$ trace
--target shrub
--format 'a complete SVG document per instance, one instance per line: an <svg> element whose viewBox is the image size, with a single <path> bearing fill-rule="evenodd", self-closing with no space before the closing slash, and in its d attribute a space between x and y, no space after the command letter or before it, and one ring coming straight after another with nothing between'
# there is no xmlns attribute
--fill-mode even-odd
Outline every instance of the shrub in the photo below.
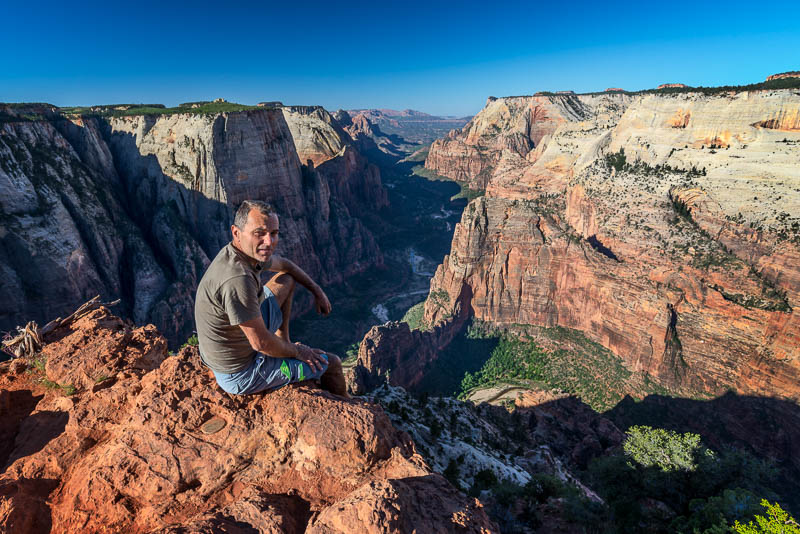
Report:
<svg viewBox="0 0 800 534"><path fill-rule="evenodd" d="M762 499L761 504L767 510L767 517L756 515L755 522L751 521L746 524L742 524L736 520L732 530L738 534L800 534L800 526L788 513L783 510L778 503L771 504L766 499Z"/></svg>
<svg viewBox="0 0 800 534"><path fill-rule="evenodd" d="M699 435L690 433L680 434L673 431L662 429L656 429L646 426L633 426L627 431L628 437L624 444L624 453L642 467L657 467L666 472L677 470L694 471L697 466L698 457L711 457L715 453L703 447Z"/></svg>

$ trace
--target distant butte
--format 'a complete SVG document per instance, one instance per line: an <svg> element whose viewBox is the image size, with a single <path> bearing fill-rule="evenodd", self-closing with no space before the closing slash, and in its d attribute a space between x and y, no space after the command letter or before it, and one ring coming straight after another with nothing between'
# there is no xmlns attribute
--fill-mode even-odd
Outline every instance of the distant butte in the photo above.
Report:
<svg viewBox="0 0 800 534"><path fill-rule="evenodd" d="M688 86L684 84L678 83L666 83L658 86L658 89L673 88L688 88Z"/></svg>
<svg viewBox="0 0 800 534"><path fill-rule="evenodd" d="M800 78L800 71L789 71L780 73L768 76L765 81L770 81L779 79L792 78Z"/></svg>
<svg viewBox="0 0 800 534"><path fill-rule="evenodd" d="M608 88L604 90L606 91L604 92L624 92L625 90L621 88Z"/></svg>

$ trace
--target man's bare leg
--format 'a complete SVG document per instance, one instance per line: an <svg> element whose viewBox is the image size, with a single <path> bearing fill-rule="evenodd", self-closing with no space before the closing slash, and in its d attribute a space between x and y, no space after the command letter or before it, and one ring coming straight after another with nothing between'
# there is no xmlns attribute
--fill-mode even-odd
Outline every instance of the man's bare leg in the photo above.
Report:
<svg viewBox="0 0 800 534"><path fill-rule="evenodd" d="M340 358L333 354L326 353L328 360L328 368L321 378L320 381L321 386L332 393L347 398L351 398L347 391L346 383Z"/></svg>
<svg viewBox="0 0 800 534"><path fill-rule="evenodd" d="M277 273L266 284L271 291L275 295L282 313L283 320L275 334L287 342L291 343L289 331L289 327L293 297L296 285L294 278L290 275L286 273Z"/></svg>
<svg viewBox="0 0 800 534"><path fill-rule="evenodd" d="M276 297L284 319L275 334L290 343L289 326L293 297L296 285L294 278L287 273L277 273L266 284ZM328 358L328 368L320 379L321 386L332 393L350 399L347 389L340 358L333 354L325 353Z"/></svg>

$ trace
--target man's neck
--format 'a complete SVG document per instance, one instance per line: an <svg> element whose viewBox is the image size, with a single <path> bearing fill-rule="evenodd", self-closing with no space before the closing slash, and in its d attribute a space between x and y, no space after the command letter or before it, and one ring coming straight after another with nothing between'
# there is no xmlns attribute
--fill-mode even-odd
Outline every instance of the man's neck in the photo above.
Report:
<svg viewBox="0 0 800 534"><path fill-rule="evenodd" d="M232 240L231 243L232 247L239 257L246 261L252 268L257 269L261 267L261 263L253 258L244 253Z"/></svg>

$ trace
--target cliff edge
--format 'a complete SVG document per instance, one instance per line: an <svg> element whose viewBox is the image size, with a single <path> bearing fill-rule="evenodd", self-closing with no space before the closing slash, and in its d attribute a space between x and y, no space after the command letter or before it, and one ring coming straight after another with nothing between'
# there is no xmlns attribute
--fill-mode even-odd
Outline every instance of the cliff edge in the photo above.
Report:
<svg viewBox="0 0 800 534"><path fill-rule="evenodd" d="M318 533L375 532L496 532L478 501L465 497L425 464L408 435L396 430L380 406L361 400L342 400L307 383L288 387L269 394L235 398L222 392L199 361L195 347L185 347L176 355L167 355L165 338L152 326L137 327L100 308L49 334L48 342L36 358L11 360L0 365L0 530L11 533L34 532L309 532Z"/></svg>

